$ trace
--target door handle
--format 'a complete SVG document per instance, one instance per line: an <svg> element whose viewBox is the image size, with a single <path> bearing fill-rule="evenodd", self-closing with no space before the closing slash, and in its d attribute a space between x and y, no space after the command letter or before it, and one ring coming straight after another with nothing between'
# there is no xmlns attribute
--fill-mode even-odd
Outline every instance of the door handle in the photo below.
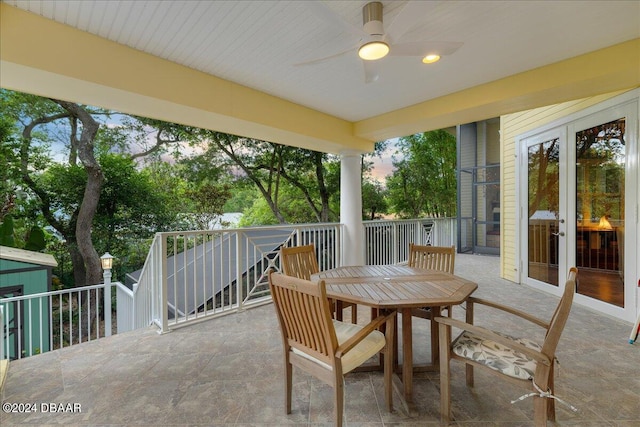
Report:
<svg viewBox="0 0 640 427"><path fill-rule="evenodd" d="M565 236L565 233L561 231L562 232L556 233L551 233L552 235L557 236L561 236L561 237Z"/></svg>

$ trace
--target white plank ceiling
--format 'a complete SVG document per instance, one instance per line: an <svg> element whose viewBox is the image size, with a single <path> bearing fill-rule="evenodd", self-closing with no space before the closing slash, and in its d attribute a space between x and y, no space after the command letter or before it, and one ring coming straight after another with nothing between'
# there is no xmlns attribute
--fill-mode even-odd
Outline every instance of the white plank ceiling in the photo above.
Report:
<svg viewBox="0 0 640 427"><path fill-rule="evenodd" d="M366 1L257 1L82 0L28 1L4 0L8 4L151 54L294 102L351 121L360 120L629 40L640 37L640 1L383 1L385 31L393 43L419 41L442 41L462 43L461 47L435 64L425 65L416 57L388 56L375 64L378 80L365 83L363 61L357 57L357 48L362 37L362 8ZM329 59L304 65L299 64L345 52Z"/></svg>

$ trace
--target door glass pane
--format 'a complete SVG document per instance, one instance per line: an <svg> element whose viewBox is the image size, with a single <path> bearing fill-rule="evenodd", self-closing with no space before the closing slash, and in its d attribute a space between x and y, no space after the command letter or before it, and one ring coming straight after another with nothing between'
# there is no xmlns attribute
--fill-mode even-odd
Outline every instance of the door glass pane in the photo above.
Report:
<svg viewBox="0 0 640 427"><path fill-rule="evenodd" d="M558 282L558 219L559 197L559 138L551 140L530 146L528 150L528 277L557 286Z"/></svg>
<svg viewBox="0 0 640 427"><path fill-rule="evenodd" d="M576 262L580 272L578 292L585 295L622 307L624 306L624 286L623 275L624 255L623 250L624 232L625 132L625 118L617 120L580 131L576 133L576 211L577 215L576 228Z"/></svg>

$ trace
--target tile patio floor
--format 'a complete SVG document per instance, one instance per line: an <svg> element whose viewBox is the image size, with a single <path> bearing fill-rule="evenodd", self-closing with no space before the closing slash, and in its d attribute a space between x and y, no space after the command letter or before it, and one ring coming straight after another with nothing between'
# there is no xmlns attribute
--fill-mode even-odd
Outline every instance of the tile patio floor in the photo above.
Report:
<svg viewBox="0 0 640 427"><path fill-rule="evenodd" d="M80 403L81 413L0 414L0 425L91 425L328 426L332 424L332 389L294 368L293 414L286 416L283 412L283 386L280 336L273 308L270 304L237 314L206 321L159 336L153 328L126 333L10 363L3 403ZM580 409L576 414L557 403L558 426L640 426L640 346L626 343L631 325L596 313L575 304L559 346L556 394ZM346 426L439 426L439 375L432 373L417 374L413 385L419 415L412 418L403 413L397 401L394 413L387 413L382 406L382 383L381 372L347 374ZM477 372L475 389L468 389L464 382L464 367L453 362L452 398L454 426L532 426L532 401L528 399L512 405L509 401L523 394L522 390ZM558 298L498 278L499 258L473 255L457 255L456 274L480 283L475 295L501 301L549 319ZM421 319L414 319L416 361L426 361L429 355L427 323ZM477 323L490 325L500 321L478 308ZM516 333L522 330L522 323L512 323L508 326ZM463 309L454 307L454 317L463 318Z"/></svg>

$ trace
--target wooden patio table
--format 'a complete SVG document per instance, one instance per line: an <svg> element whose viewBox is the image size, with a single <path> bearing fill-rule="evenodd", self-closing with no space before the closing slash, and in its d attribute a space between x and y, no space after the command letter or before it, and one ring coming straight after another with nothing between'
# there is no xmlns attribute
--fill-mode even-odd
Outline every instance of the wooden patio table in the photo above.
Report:
<svg viewBox="0 0 640 427"><path fill-rule="evenodd" d="M441 307L462 304L477 288L477 284L449 273L409 267L404 265L369 265L365 266L347 266L323 271L312 275L312 280L324 280L326 284L327 296L333 299L364 305L383 311L396 310L402 315L402 340L403 352L401 389L408 411L412 412L411 408L413 399L413 371L414 373L412 338L412 308L431 307L435 318L440 315ZM422 365L420 370L437 371L439 350L438 337L438 328L432 328L431 350L432 360L430 365Z"/></svg>

